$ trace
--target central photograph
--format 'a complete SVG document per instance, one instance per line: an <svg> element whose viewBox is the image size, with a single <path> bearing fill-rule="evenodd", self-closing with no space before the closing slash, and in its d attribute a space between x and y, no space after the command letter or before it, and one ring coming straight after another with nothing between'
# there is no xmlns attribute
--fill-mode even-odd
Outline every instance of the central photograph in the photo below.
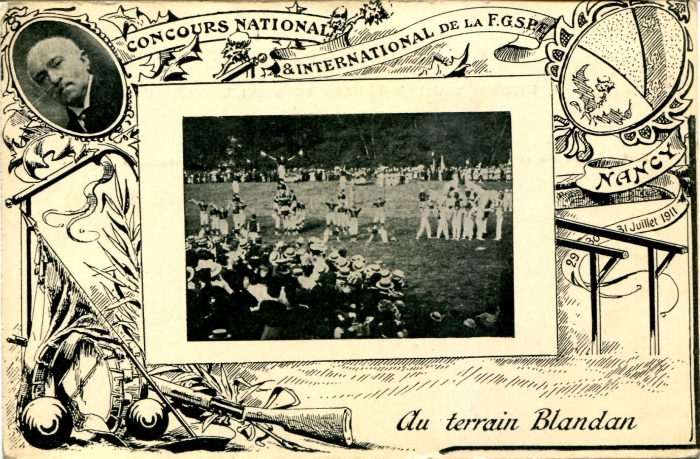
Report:
<svg viewBox="0 0 700 459"><path fill-rule="evenodd" d="M513 198L512 131L510 111L476 112L182 117L182 132L186 267L187 341L226 341L514 337Z"/></svg>

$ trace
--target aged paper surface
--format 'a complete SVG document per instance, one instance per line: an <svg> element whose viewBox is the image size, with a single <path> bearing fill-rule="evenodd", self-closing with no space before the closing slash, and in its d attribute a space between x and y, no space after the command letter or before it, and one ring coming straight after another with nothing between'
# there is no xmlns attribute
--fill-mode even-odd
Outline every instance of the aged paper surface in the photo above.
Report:
<svg viewBox="0 0 700 459"><path fill-rule="evenodd" d="M9 457L231 457L541 457L685 457L697 455L697 256L695 54L697 5L686 0L647 2L369 2L12 3L5 6L1 26L2 118L3 453Z"/></svg>

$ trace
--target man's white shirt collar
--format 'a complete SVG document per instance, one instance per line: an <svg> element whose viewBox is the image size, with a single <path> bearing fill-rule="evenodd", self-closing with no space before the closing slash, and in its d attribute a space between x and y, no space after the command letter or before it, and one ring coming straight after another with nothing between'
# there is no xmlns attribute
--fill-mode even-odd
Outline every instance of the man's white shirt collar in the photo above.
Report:
<svg viewBox="0 0 700 459"><path fill-rule="evenodd" d="M88 82L86 95L84 101L83 107L75 107L69 106L68 108L75 113L81 126L85 129L84 121L80 116L84 110L90 107L90 94L93 77L90 73Z"/></svg>

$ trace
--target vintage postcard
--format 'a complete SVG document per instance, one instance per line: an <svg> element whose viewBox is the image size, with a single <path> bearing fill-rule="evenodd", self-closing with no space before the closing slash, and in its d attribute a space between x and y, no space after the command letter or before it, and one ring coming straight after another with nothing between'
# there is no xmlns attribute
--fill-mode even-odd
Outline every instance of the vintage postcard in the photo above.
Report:
<svg viewBox="0 0 700 459"><path fill-rule="evenodd" d="M292 457L403 458L436 457L696 457L698 452L697 192L697 4L691 0L621 1L291 1L285 2L30 2L5 4L0 25L2 161L2 331L3 455L13 458Z"/></svg>

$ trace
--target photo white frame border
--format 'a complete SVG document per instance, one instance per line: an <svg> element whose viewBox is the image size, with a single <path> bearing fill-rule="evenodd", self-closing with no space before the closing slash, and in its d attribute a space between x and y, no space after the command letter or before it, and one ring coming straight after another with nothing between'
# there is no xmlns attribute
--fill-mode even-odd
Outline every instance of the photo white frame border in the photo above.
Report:
<svg viewBox="0 0 700 459"><path fill-rule="evenodd" d="M138 116L140 135L140 188L143 250L142 257L145 350L149 364L169 363L262 362L354 360L374 359L556 355L557 342L553 148L552 143L552 82L546 75L490 78L427 78L396 80L332 80L308 82L286 82L277 80L266 83L143 85L139 87ZM183 117L270 115L448 112L482 112L507 111L511 113L513 178L514 310L515 337L433 338L383 340L333 340L231 341L188 342L186 336L186 286L183 157ZM531 218L533 206L537 206L537 218Z"/></svg>

